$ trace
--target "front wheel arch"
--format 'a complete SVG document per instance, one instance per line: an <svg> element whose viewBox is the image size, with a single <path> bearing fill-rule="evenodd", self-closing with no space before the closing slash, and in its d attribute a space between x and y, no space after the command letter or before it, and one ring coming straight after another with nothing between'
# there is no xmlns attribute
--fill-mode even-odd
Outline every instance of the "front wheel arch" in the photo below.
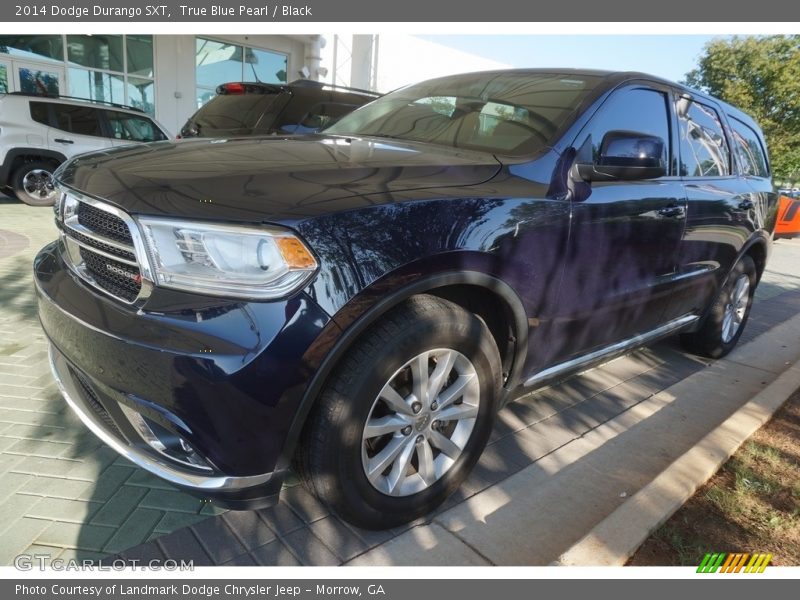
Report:
<svg viewBox="0 0 800 600"><path fill-rule="evenodd" d="M505 383L503 395L496 408L504 406L510 396L510 392L518 385L527 354L528 322L524 307L518 295L509 285L492 275L475 271L459 271L439 273L416 279L413 283L400 286L367 306L364 299L371 297L378 282L353 298L333 317L344 331L322 362L304 392L289 430L276 470L284 471L289 468L308 417L320 394L340 360L367 329L392 309L416 295L425 294L439 296L452 301L451 297L439 295L448 290L465 286L474 288L484 294L492 294L507 310L513 326L513 355ZM353 317L350 309L366 305L367 309L360 309L358 316ZM349 318L342 323L341 314L350 314Z"/></svg>
<svg viewBox="0 0 800 600"><path fill-rule="evenodd" d="M501 387L499 354L485 323L458 305L428 294L418 294L389 311L356 340L332 374L308 418L296 459L297 471L310 490L347 521L371 529L397 525L416 519L442 503L464 480L479 457L489 437Z"/></svg>

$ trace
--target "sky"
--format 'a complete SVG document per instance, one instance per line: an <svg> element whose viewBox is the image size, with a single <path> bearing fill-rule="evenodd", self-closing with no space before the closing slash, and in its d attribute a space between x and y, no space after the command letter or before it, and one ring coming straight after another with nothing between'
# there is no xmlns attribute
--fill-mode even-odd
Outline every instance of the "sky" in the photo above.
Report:
<svg viewBox="0 0 800 600"><path fill-rule="evenodd" d="M700 35L573 35L419 35L418 37L466 52L505 63L515 67L558 67L640 71L675 81L682 80L687 72L694 69L706 43L720 36Z"/></svg>

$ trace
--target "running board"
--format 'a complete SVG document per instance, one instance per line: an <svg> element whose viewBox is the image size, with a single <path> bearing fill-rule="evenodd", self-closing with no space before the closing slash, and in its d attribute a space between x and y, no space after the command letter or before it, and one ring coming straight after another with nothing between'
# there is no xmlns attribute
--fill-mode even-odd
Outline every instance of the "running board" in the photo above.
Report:
<svg viewBox="0 0 800 600"><path fill-rule="evenodd" d="M685 315L651 331L629 338L588 354L554 366L539 372L524 382L524 387L530 387L555 378L563 374L577 371L583 368L618 356L638 347L643 346L659 338L663 337L684 327L700 318L696 315Z"/></svg>

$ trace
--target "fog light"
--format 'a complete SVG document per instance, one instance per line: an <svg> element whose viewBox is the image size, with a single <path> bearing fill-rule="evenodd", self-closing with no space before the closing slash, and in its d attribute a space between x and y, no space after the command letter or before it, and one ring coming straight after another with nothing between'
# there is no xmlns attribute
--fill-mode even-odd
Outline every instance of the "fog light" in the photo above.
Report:
<svg viewBox="0 0 800 600"><path fill-rule="evenodd" d="M211 466L205 461L183 437L168 430L143 416L123 403L119 403L121 410L144 442L157 452L173 461L189 466L205 470L212 470Z"/></svg>

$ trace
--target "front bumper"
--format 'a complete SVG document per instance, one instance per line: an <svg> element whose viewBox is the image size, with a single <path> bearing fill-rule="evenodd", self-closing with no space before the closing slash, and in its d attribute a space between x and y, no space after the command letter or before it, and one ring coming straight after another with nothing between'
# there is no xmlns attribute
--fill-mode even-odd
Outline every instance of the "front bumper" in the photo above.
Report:
<svg viewBox="0 0 800 600"><path fill-rule="evenodd" d="M109 414L71 372L65 357L51 346L49 354L52 373L63 398L78 417L97 437L125 458L156 476L173 484L201 495L231 496L230 500L239 493L258 488L267 496L277 494L280 488L280 481L274 486L275 473L269 473L253 476L234 477L217 474L210 474L178 467L129 441L119 433L119 423L109 423Z"/></svg>
<svg viewBox="0 0 800 600"><path fill-rule="evenodd" d="M286 447L305 390L327 348L321 343L335 326L317 305L303 293L285 301L264 303L233 302L159 290L142 309L126 306L90 288L70 271L61 258L61 242L55 242L41 250L33 265L40 321L50 341L52 370L63 396L82 422L109 446L145 470L185 490L230 508L253 508L273 504L287 470ZM142 434L142 422L148 432L158 431L157 439ZM199 461L187 461L181 449ZM163 444L179 449L164 451Z"/></svg>

